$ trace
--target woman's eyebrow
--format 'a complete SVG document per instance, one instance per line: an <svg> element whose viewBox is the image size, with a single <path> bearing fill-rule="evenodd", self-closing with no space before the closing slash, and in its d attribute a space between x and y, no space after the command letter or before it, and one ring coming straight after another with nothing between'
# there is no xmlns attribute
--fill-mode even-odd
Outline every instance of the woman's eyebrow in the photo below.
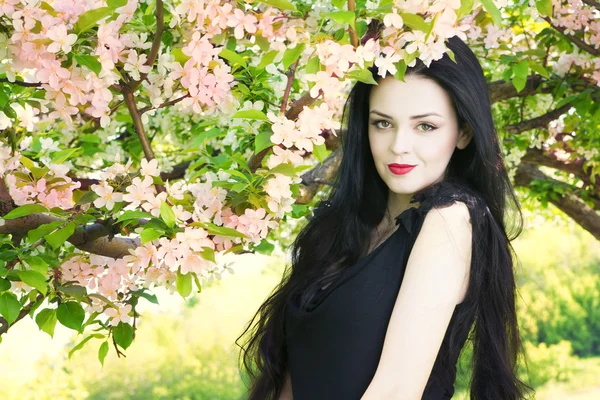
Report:
<svg viewBox="0 0 600 400"><path fill-rule="evenodd" d="M434 112L432 112L428 113L411 116L410 119L418 119L433 115L440 117L442 117L442 116ZM392 119L394 118L390 116L375 110L372 110L370 113L378 114L379 115L386 118Z"/></svg>

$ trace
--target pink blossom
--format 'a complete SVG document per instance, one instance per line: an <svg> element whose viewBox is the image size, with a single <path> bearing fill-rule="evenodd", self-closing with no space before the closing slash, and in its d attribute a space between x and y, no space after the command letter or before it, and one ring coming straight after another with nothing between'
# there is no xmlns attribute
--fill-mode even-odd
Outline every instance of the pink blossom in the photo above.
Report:
<svg viewBox="0 0 600 400"><path fill-rule="evenodd" d="M124 209L135 209L139 207L141 202L146 201L153 201L153 196L152 192L148 190L153 183L152 177L146 175L143 182L137 177L132 180L132 184L126 187L127 193L123 195L123 201L131 203Z"/></svg>
<svg viewBox="0 0 600 400"><path fill-rule="evenodd" d="M284 149L279 146L273 146L272 149L274 154L270 156L267 162L267 168L271 169L280 164L285 163L291 163L292 165L296 165L302 163L303 159L301 154L306 152L304 151L299 151L295 152L288 149Z"/></svg>
<svg viewBox="0 0 600 400"><path fill-rule="evenodd" d="M48 83L52 88L56 90L60 90L61 82L69 78L71 73L70 71L62 67L59 61L55 59L42 59L40 67L36 74L37 79L38 79L43 83Z"/></svg>
<svg viewBox="0 0 600 400"><path fill-rule="evenodd" d="M105 206L107 210L112 210L116 202L120 202L123 201L123 196L121 193L113 192L114 191L113 187L108 185L106 181L102 181L97 185L90 185L91 190L100 196L100 197L94 200L94 206L98 208Z"/></svg>
<svg viewBox="0 0 600 400"><path fill-rule="evenodd" d="M147 202L142 204L142 208L147 212L149 212L152 216L156 217L160 217L160 209L162 202L165 202L167 197L167 192L161 192L156 196L152 196L153 198Z"/></svg>
<svg viewBox="0 0 600 400"><path fill-rule="evenodd" d="M158 161L157 159L153 159L149 161L147 159L143 158L141 161L141 174L144 175L155 176L155 177L160 175L160 170L158 165Z"/></svg>
<svg viewBox="0 0 600 400"><path fill-rule="evenodd" d="M152 67L148 65L145 65L147 58L146 54L142 54L138 56L137 51L133 50L129 50L128 57L124 64L124 70L129 72L134 79L139 80L140 78L140 73L147 74L152 70Z"/></svg>
<svg viewBox="0 0 600 400"><path fill-rule="evenodd" d="M389 13L384 16L384 24L387 28L392 26L397 29L401 29L402 28L404 24L403 20L401 16L395 12L391 13Z"/></svg>
<svg viewBox="0 0 600 400"><path fill-rule="evenodd" d="M132 310L131 304L127 304L117 309L109 307L103 312L111 319L110 323L113 327L119 324L119 322L128 323L132 318L128 315Z"/></svg>
<svg viewBox="0 0 600 400"><path fill-rule="evenodd" d="M77 41L77 35L73 33L69 34L67 31L67 27L63 24L60 24L49 29L46 36L54 42L48 46L47 50L52 53L56 53L61 50L66 54L70 52L73 44Z"/></svg>
<svg viewBox="0 0 600 400"><path fill-rule="evenodd" d="M240 9L235 9L233 15L230 16L227 22L227 26L234 27L234 35L237 40L244 38L244 30L249 33L256 33L256 28L257 18L251 14L247 15Z"/></svg>
<svg viewBox="0 0 600 400"><path fill-rule="evenodd" d="M273 135L271 135L271 142L275 144L282 144L287 147L292 147L295 141L299 139L299 134L295 127L295 122L288 119L283 115L276 116L273 112L268 112L267 116L270 121L273 122L272 127Z"/></svg>

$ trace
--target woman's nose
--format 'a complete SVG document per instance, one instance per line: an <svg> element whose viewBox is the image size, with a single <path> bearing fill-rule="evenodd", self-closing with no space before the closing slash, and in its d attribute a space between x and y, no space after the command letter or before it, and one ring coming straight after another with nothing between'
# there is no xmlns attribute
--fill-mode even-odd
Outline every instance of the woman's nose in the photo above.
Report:
<svg viewBox="0 0 600 400"><path fill-rule="evenodd" d="M396 131L393 137L393 140L391 144L391 151L396 154L401 154L409 152L412 150L412 135L409 129L400 127Z"/></svg>

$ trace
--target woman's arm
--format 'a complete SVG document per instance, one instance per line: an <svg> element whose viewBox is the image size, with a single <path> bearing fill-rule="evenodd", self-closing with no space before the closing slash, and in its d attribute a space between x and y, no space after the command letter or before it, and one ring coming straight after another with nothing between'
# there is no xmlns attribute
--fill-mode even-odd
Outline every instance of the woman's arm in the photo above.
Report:
<svg viewBox="0 0 600 400"><path fill-rule="evenodd" d="M284 387L279 398L279 400L293 400L292 389L291 378L289 372L288 372L286 376L286 379Z"/></svg>
<svg viewBox="0 0 600 400"><path fill-rule="evenodd" d="M405 274L391 316L386 333L381 357L375 375L361 400L420 400L424 391L456 305L462 301L466 293L471 260L472 233L468 207L463 202L458 202L440 209L435 208L428 212L408 259Z"/></svg>

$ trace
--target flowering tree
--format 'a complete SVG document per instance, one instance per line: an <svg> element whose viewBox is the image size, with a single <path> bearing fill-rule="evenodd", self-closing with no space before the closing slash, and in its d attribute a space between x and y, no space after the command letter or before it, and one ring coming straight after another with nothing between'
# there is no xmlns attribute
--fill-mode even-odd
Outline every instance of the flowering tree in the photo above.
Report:
<svg viewBox="0 0 600 400"><path fill-rule="evenodd" d="M375 63L381 76L393 75L399 80L418 58L428 65L448 52L443 40L457 35L472 45L485 68L506 158L515 182L545 202L552 202L600 239L600 196L598 137L600 78L600 6L595 0L523 2L456 0L309 1L267 0L260 1L202 0L163 1L113 0L0 0L0 175L0 335L28 315L51 336L57 322L85 335L73 352L92 339L100 339L99 358L102 363L111 346L120 355L134 340L139 299L156 302L152 288L164 287L185 297L231 268L220 260L225 253L270 252L279 224L305 217L340 163L339 118L345 92L354 81L375 82L368 68ZM543 168L556 170L555 178L546 175Z"/></svg>

